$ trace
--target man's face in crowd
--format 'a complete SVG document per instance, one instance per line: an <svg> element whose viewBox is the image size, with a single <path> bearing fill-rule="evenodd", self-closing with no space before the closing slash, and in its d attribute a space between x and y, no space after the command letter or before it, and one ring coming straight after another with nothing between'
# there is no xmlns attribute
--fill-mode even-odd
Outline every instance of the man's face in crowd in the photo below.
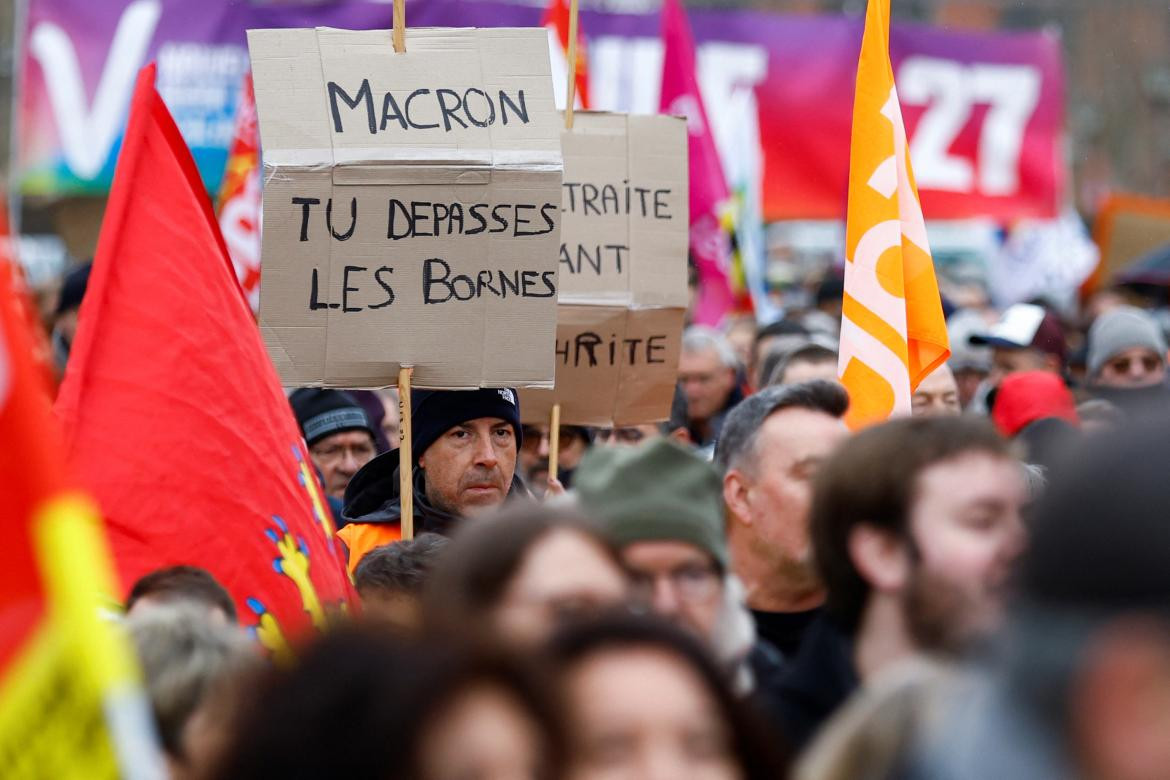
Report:
<svg viewBox="0 0 1170 780"><path fill-rule="evenodd" d="M517 443L512 425L501 418L484 417L471 420L451 428L430 445L419 459L419 465L425 472L426 497L434 506L460 516L465 516L502 504L510 489L517 461Z"/></svg>
<svg viewBox="0 0 1170 780"><path fill-rule="evenodd" d="M1165 357L1160 355L1154 350L1147 347L1133 347L1122 351L1112 356L1102 367L1096 380L1095 384L1108 387L1129 388L1147 387L1159 384L1165 381L1167 372Z"/></svg>
<svg viewBox="0 0 1170 780"><path fill-rule="evenodd" d="M693 632L707 642L713 639L722 601L723 583L717 566L709 553L690 543L678 541L639 541L627 545L622 551L622 559L632 579L635 598L652 608L654 612Z"/></svg>
<svg viewBox="0 0 1170 780"><path fill-rule="evenodd" d="M544 464L546 470L550 452L550 444L549 425L526 425L523 429L523 443L519 453L519 464L524 475L529 475L538 464ZM576 467L588 448L588 442L576 429L562 425L559 432L558 453L558 468L568 470Z"/></svg>
<svg viewBox="0 0 1170 780"><path fill-rule="evenodd" d="M1029 371L1050 371L1058 374L1060 368L1059 362L1056 357L1037 349L1031 348L1010 349L997 347L993 349L992 368L989 378L995 386L1006 376L1015 373Z"/></svg>
<svg viewBox="0 0 1170 780"><path fill-rule="evenodd" d="M662 436L658 425L653 424L645 424L641 425L629 426L610 429L598 429L595 441L598 445L607 446L636 446L645 441Z"/></svg>
<svg viewBox="0 0 1170 780"><path fill-rule="evenodd" d="M708 420L717 414L726 403L734 386L735 376L734 369L722 364L717 351L711 349L692 352L685 351L680 355L679 376L687 402L688 416L693 420Z"/></svg>
<svg viewBox="0 0 1170 780"><path fill-rule="evenodd" d="M912 396L912 413L916 416L937 416L958 415L961 411L958 386L954 375L949 367L944 363L924 378Z"/></svg>
<svg viewBox="0 0 1170 780"><path fill-rule="evenodd" d="M349 482L356 472L376 455L376 450L372 436L367 431L347 431L328 436L314 444L310 449L310 454L314 463L322 475L326 494L331 497L342 498Z"/></svg>
<svg viewBox="0 0 1170 780"><path fill-rule="evenodd" d="M819 466L837 444L849 434L844 422L822 412L801 408L789 408L774 413L765 420L759 431L754 453L745 453L743 466L730 469L724 483L724 498L734 514L750 523L753 531L755 552L773 563L777 575L796 586L816 587L817 579L813 570L808 521L813 479Z"/></svg>
<svg viewBox="0 0 1170 780"><path fill-rule="evenodd" d="M838 366L834 360L819 359L817 360L797 360L786 366L778 384L794 384L816 380L822 380L834 382L838 381Z"/></svg>
<svg viewBox="0 0 1170 780"><path fill-rule="evenodd" d="M1025 545L1025 535L1020 513L1026 495L1019 464L1013 460L978 452L970 452L927 468L919 476L909 526L913 543L909 552L910 575L903 594L907 618L913 638L923 648L954 651L995 630L1001 623L1005 589L1013 564Z"/></svg>
<svg viewBox="0 0 1170 780"><path fill-rule="evenodd" d="M971 404L978 392L981 384L988 376L988 372L973 368L966 368L953 372L958 390L958 397L960 408L965 409Z"/></svg>

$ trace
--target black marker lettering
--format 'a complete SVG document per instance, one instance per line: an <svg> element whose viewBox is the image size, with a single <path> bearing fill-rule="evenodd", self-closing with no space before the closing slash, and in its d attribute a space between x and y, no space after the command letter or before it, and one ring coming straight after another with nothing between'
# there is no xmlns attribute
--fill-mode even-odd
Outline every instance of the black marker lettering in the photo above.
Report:
<svg viewBox="0 0 1170 780"><path fill-rule="evenodd" d="M351 272L359 272L367 270L366 267L346 265L344 269L343 274L342 307L342 312L358 312L362 310L361 307L350 307L348 296L350 292L358 292L361 288L349 286L349 279Z"/></svg>
<svg viewBox="0 0 1170 780"><path fill-rule="evenodd" d="M438 99L445 131L449 132L452 128L451 121L453 118L462 128L467 128L467 124L455 113L462 105L459 95L453 90L444 88L436 89L436 95ZM455 102L453 106L448 106L444 97L448 95L451 96Z"/></svg>
<svg viewBox="0 0 1170 780"><path fill-rule="evenodd" d="M328 228L333 238L339 241L344 241L349 239L353 235L356 225L356 216L357 212L356 197L351 198L351 224L345 233L340 234L334 229L332 221L332 208L333 198L328 198L326 205L326 220Z"/></svg>
<svg viewBox="0 0 1170 780"><path fill-rule="evenodd" d="M338 103L338 97L351 109L356 109L360 103L364 100L367 112L369 133L374 134L377 129L373 100L369 80L364 78L357 93L352 99L336 82L328 82L327 86L335 132L342 134L343 130Z"/></svg>
<svg viewBox="0 0 1170 780"><path fill-rule="evenodd" d="M321 201L317 198L292 197L292 204L302 206L302 217L299 241L308 241L308 225L311 205L319 205Z"/></svg>

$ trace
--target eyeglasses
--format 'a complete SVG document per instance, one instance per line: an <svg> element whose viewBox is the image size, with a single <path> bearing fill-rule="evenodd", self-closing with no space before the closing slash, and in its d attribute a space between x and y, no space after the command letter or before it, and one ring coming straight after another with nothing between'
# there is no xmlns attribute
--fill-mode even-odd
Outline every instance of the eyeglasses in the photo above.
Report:
<svg viewBox="0 0 1170 780"><path fill-rule="evenodd" d="M334 444L318 448L313 446L310 451L315 459L324 463L333 463L343 460L347 455L351 455L358 463L363 463L373 458L376 453L373 443L348 445Z"/></svg>
<svg viewBox="0 0 1170 780"><path fill-rule="evenodd" d="M671 586L683 601L695 603L707 601L714 597L719 590L720 580L718 573L711 567L698 565L685 565L668 572L656 573L635 570L631 572L632 592L635 600L645 603L652 601L659 582L665 579L669 581Z"/></svg>

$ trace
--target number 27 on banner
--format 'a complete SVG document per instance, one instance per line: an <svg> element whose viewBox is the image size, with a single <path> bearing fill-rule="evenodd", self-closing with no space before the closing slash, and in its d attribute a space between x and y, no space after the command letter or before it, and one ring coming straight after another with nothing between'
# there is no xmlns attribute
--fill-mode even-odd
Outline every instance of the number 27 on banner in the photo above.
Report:
<svg viewBox="0 0 1170 780"><path fill-rule="evenodd" d="M1042 75L1033 66L980 63L968 64L916 55L903 61L897 75L899 95L904 107L924 106L924 110L910 139L911 154L919 188L956 192L977 192L986 196L1013 196L1019 191L1021 159L1026 130L1039 103ZM974 158L954 153L953 148L981 105L988 107L980 128Z"/></svg>

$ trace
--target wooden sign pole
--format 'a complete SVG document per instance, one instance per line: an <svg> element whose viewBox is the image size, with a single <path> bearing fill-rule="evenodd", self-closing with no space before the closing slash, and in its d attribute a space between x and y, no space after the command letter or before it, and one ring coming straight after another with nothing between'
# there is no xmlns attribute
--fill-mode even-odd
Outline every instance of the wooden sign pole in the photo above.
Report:
<svg viewBox="0 0 1170 780"><path fill-rule="evenodd" d="M400 527L402 540L411 540L414 535L413 512L413 471L411 401L411 367L402 367L399 372L398 383L400 423L399 462L400 488Z"/></svg>
<svg viewBox="0 0 1170 780"><path fill-rule="evenodd" d="M406 25L405 16L405 0L393 0L393 47L396 53L405 53L405 29Z"/></svg>
<svg viewBox="0 0 1170 780"><path fill-rule="evenodd" d="M568 65L567 70L568 75L567 94L565 117L565 127L570 131L573 127L574 111L578 57L577 47L578 43L578 0L570 0L569 39L568 45L567 60Z"/></svg>
<svg viewBox="0 0 1170 780"><path fill-rule="evenodd" d="M549 436L548 477L549 481L558 479L559 463L559 440L560 414L561 408L560 403L554 403L552 407L551 414Z"/></svg>
<svg viewBox="0 0 1170 780"><path fill-rule="evenodd" d="M569 37L567 57L567 80L565 120L565 130L572 130L573 126L578 58L577 48L578 40L578 0L570 0ZM559 436L561 403L554 403L551 410L549 437L549 465L548 476L549 480L557 480L559 471Z"/></svg>

